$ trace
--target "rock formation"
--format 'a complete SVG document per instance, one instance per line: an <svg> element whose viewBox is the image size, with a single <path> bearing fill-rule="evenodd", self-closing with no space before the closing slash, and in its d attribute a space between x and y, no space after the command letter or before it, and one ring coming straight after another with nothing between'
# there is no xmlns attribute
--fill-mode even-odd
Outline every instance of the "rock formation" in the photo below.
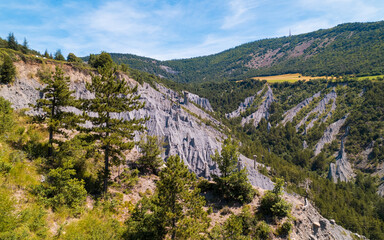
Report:
<svg viewBox="0 0 384 240"><path fill-rule="evenodd" d="M324 98L318 103L316 107L305 116L296 127L297 130L303 125L307 122L308 118L313 114L316 116L312 119L310 121L306 126L306 130L308 130L312 128L314 124L327 109L327 105L332 99L332 105L330 111L321 119L319 119L323 122L325 122L332 114L332 110L333 112L336 108L336 101L337 95L335 89L333 88L331 92L324 96Z"/></svg>
<svg viewBox="0 0 384 240"><path fill-rule="evenodd" d="M329 125L324 132L323 136L322 137L316 145L315 148L314 152L315 156L319 154L323 148L325 144L328 144L335 140L336 136L339 132L340 129L344 124L346 120L348 115L345 116L337 121Z"/></svg>
<svg viewBox="0 0 384 240"><path fill-rule="evenodd" d="M254 101L256 96L260 95L263 90L262 88L261 90L256 93L257 94L246 98L239 106L236 110L230 113L225 114L226 118L230 119L231 118L239 117L242 112L246 111L246 109L252 105Z"/></svg>
<svg viewBox="0 0 384 240"><path fill-rule="evenodd" d="M281 123L281 124L285 125L288 122L292 121L293 119L301 109L308 105L313 99L320 97L320 92L317 93L313 95L313 96L306 99L301 102L293 108L284 113L284 118Z"/></svg>
<svg viewBox="0 0 384 240"><path fill-rule="evenodd" d="M337 183L338 181L347 182L352 178L354 177L353 169L352 169L351 165L348 160L347 155L344 148L344 136L341 142L341 147L337 157L336 158L336 163L331 163L329 169L328 178L332 180L333 180L333 182Z"/></svg>
<svg viewBox="0 0 384 240"><path fill-rule="evenodd" d="M243 126L247 123L251 123L256 127L263 117L264 118L268 119L269 114L268 110L271 104L274 100L272 89L268 86L267 85L268 88L266 92L263 97L264 100L263 101L258 107L257 111L246 117L242 119L241 124Z"/></svg>
<svg viewBox="0 0 384 240"><path fill-rule="evenodd" d="M204 98L201 97L197 95L192 93L188 93L187 95L188 99L198 105L202 108L208 111L212 112L214 111L208 99Z"/></svg>

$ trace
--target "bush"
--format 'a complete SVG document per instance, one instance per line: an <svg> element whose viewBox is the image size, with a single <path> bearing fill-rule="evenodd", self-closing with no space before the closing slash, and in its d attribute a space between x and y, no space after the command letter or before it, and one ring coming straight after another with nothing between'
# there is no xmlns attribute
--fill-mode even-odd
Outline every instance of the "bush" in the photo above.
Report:
<svg viewBox="0 0 384 240"><path fill-rule="evenodd" d="M291 232L293 227L291 222L287 221L285 222L284 222L278 230L279 235L284 236L289 236L290 232Z"/></svg>
<svg viewBox="0 0 384 240"><path fill-rule="evenodd" d="M267 216L269 216L281 218L288 216L291 210L291 205L281 198L282 192L282 187L284 183L283 179L276 179L276 183L274 189L271 191L267 191L265 195L262 198L260 202L259 211L263 214Z"/></svg>
<svg viewBox="0 0 384 240"><path fill-rule="evenodd" d="M257 225L256 229L256 233L257 239L272 239L272 234L270 226L266 223L267 222L262 221Z"/></svg>
<svg viewBox="0 0 384 240"><path fill-rule="evenodd" d="M80 208L84 202L86 198L87 193L84 187L84 181L72 177L75 173L74 169L57 168L55 169L51 169L48 174L47 180L40 185L34 188L34 192L42 199L45 204L52 207L56 209L64 205L75 209Z"/></svg>
<svg viewBox="0 0 384 240"><path fill-rule="evenodd" d="M14 125L14 121L12 113L13 113L13 109L11 107L11 103L3 98L4 97L0 97L0 135L4 134L6 132L10 131Z"/></svg>
<svg viewBox="0 0 384 240"><path fill-rule="evenodd" d="M11 58L7 55L5 55L4 58L3 63L0 67L0 83L7 84L11 83L14 81L16 74L16 69Z"/></svg>

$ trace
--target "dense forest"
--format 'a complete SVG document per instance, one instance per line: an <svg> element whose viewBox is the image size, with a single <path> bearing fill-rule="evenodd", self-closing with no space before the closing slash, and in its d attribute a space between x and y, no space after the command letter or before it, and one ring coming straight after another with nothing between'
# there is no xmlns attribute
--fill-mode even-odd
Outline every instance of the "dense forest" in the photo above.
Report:
<svg viewBox="0 0 384 240"><path fill-rule="evenodd" d="M384 54L383 49L384 21L369 23L352 23L342 24L332 28L293 36L260 40L252 42L212 55L187 59L163 61L128 54L110 53L116 63L124 63L133 68L171 79L177 82L202 82L230 80L236 80L253 77L284 74L289 73L300 73L304 75L321 76L335 76L350 75L363 76L383 74Z"/></svg>

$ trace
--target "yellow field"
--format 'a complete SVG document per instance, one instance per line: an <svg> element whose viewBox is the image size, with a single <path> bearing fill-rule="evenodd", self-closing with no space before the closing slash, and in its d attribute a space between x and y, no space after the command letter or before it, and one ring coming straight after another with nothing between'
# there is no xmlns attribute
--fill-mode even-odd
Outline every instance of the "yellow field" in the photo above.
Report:
<svg viewBox="0 0 384 240"><path fill-rule="evenodd" d="M265 80L268 82L272 83L279 82L295 82L301 80L307 81L316 79L327 78L325 77L318 77L304 76L300 74L286 74L282 75L269 76L255 77L251 79Z"/></svg>

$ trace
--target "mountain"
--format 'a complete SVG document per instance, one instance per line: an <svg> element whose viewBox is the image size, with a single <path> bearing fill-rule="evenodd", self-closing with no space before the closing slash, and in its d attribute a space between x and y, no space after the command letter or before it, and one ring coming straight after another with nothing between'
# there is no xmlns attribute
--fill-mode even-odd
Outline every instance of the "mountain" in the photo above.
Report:
<svg viewBox="0 0 384 240"><path fill-rule="evenodd" d="M161 61L129 54L111 53L113 60L117 63L127 64L131 67L179 82L196 82L219 81L226 79L235 80L258 76L275 75L290 73L298 73L315 76L350 75L362 76L383 74L384 54L384 21L367 23L347 23L331 28L293 36L268 39L247 43L231 49L212 55L187 59Z"/></svg>

